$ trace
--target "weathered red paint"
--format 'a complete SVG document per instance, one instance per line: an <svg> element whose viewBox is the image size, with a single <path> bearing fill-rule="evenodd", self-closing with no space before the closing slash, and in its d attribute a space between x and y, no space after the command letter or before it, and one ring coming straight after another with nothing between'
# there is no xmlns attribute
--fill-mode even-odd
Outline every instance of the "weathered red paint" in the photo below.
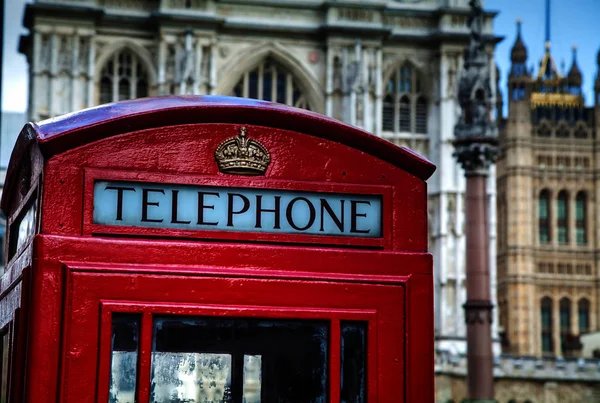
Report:
<svg viewBox="0 0 600 403"><path fill-rule="evenodd" d="M21 306L13 352L15 366L11 392L15 402L107 402L110 370L110 312L138 312L142 314L138 402L149 401L152 314L159 313L330 319L331 326L329 381L331 402L339 402L339 320L358 319L368 321L368 397L370 402L433 402L433 288L431 256L427 253L426 182L435 167L416 155L355 128L309 112L263 102L222 97L171 97L131 101L98 107L38 124L28 124L20 134L9 168L1 207L11 223L18 219L31 197L38 197L39 218L37 235L10 259L1 282L1 327L13 322L16 307ZM186 184L202 184L348 193L377 193L383 195L383 235L382 239L205 231L165 230L103 226L92 223L92 185L94 179L119 179ZM220 173L212 155L219 142L236 135L241 125L247 126L249 136L265 145L273 157L265 176L245 177ZM16 233L8 231L9 242Z"/></svg>

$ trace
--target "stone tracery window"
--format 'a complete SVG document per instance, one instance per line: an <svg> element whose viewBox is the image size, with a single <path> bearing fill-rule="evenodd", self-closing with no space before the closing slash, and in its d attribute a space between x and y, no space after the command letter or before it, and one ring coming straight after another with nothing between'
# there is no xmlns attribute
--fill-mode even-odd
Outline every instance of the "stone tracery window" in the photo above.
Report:
<svg viewBox="0 0 600 403"><path fill-rule="evenodd" d="M144 97L148 96L148 74L144 65L137 55L129 49L126 48L114 53L102 69L100 77L99 100L100 104L120 101L124 100Z"/></svg>
<svg viewBox="0 0 600 403"><path fill-rule="evenodd" d="M284 67L270 58L267 58L252 70L244 73L242 77L234 88L233 92L235 96L275 102L310 110L310 106L306 97L301 90L295 77Z"/></svg>
<svg viewBox="0 0 600 403"><path fill-rule="evenodd" d="M405 64L396 70L388 82L385 91L382 114L382 126L384 131L393 132L407 132L421 134L427 134L427 126L428 110L427 100L423 93L421 77L418 71L411 64Z"/></svg>

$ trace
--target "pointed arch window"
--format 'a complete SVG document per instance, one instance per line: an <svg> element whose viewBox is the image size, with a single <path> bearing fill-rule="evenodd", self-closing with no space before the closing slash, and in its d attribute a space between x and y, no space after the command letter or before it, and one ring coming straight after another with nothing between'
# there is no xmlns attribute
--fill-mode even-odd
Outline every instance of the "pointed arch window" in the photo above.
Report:
<svg viewBox="0 0 600 403"><path fill-rule="evenodd" d="M553 314L552 300L548 297L544 297L541 301L541 330L542 352L550 353L553 352L553 340L552 336Z"/></svg>
<svg viewBox="0 0 600 403"><path fill-rule="evenodd" d="M559 244L566 244L569 242L568 231L568 193L564 190L559 193L557 199L557 237Z"/></svg>
<svg viewBox="0 0 600 403"><path fill-rule="evenodd" d="M113 54L113 55L104 66L101 71L100 77L99 100L100 104L120 101L148 96L148 73L143 63L137 55L129 49L125 48Z"/></svg>
<svg viewBox="0 0 600 403"><path fill-rule="evenodd" d="M585 192L582 191L577 194L576 199L575 213L576 227L576 241L578 245L585 245L587 242L587 227L586 223L587 219L587 197Z"/></svg>
<svg viewBox="0 0 600 403"><path fill-rule="evenodd" d="M550 212L550 195L548 190L541 190L538 201L538 234L540 243L549 243L551 239L550 230L550 222L549 218Z"/></svg>
<svg viewBox="0 0 600 403"><path fill-rule="evenodd" d="M409 63L403 65L393 73L385 88L384 101L382 116L383 130L390 132L401 132L408 133L427 134L428 106L427 98L422 92L421 78L419 72ZM393 113L393 119L389 118Z"/></svg>
<svg viewBox="0 0 600 403"><path fill-rule="evenodd" d="M306 97L303 93L298 84L298 80L284 67L271 58L267 58L252 70L245 72L240 80L234 88L233 93L235 96L275 102L310 110L310 106Z"/></svg>

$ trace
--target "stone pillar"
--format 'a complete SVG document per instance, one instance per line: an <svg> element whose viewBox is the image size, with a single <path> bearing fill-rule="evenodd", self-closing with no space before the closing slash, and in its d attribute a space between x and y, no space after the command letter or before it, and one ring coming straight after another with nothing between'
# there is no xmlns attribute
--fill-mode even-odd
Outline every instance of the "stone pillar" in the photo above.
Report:
<svg viewBox="0 0 600 403"><path fill-rule="evenodd" d="M36 29L33 34L33 39L34 43L33 48L33 65L31 69L32 74L29 89L29 119L33 121L39 121L39 113L38 106L36 101L37 95L34 91L41 87L39 78L41 71L41 46L42 48L41 33Z"/></svg>
<svg viewBox="0 0 600 403"><path fill-rule="evenodd" d="M194 78L193 93L196 94L200 94L201 83L203 74L202 70L203 54L203 48L201 40L197 36L195 47L195 59L194 74L195 80Z"/></svg>
<svg viewBox="0 0 600 403"><path fill-rule="evenodd" d="M376 51L376 62L375 85L375 108L374 115L375 129L375 133L378 137L382 137L382 107L383 87L382 83L383 79L382 62L382 52L381 47L378 47Z"/></svg>
<svg viewBox="0 0 600 403"><path fill-rule="evenodd" d="M329 45L327 49L326 60L326 86L325 90L326 96L326 109L325 114L329 117L333 117L333 101L332 97L333 91L333 83L334 65L333 67L334 51Z"/></svg>
<svg viewBox="0 0 600 403"><path fill-rule="evenodd" d="M560 307L559 309L560 304L559 299L553 297L552 312L552 329L553 351L554 355L557 357L561 356L560 341Z"/></svg>
<svg viewBox="0 0 600 403"><path fill-rule="evenodd" d="M372 122L370 112L371 108L370 97L370 88L369 77L370 65L369 67L370 54L369 49L363 47L361 61L361 65L360 85L362 89L362 94L363 98L362 103L362 123L363 129L368 131L373 132Z"/></svg>
<svg viewBox="0 0 600 403"><path fill-rule="evenodd" d="M214 95L217 85L217 73L216 64L217 56L216 58L217 46L216 41L212 41L210 47L210 84L209 93ZM229 95L227 94L221 94L224 95Z"/></svg>
<svg viewBox="0 0 600 403"><path fill-rule="evenodd" d="M50 91L47 93L48 97L47 106L48 104L48 112L50 117L53 117L57 115L55 106L57 102L54 102L57 91L58 55L58 38L57 33L53 32L50 38L50 66L49 83Z"/></svg>
<svg viewBox="0 0 600 403"><path fill-rule="evenodd" d="M91 34L88 38L89 42L88 50L89 48L88 58L87 86L88 84L87 92L87 106L90 107L95 104L95 85L94 87L95 79L95 66L96 44L95 35Z"/></svg>
<svg viewBox="0 0 600 403"><path fill-rule="evenodd" d="M79 109L77 100L79 95L79 77L80 73L79 58L79 36L77 32L75 32L72 38L72 42L71 77L71 89L70 112Z"/></svg>
<svg viewBox="0 0 600 403"><path fill-rule="evenodd" d="M465 52L464 69L459 86L458 99L461 109L461 115L454 132L455 157L464 170L466 179L466 268L467 298L464 306L467 331L467 378L469 402L494 402L494 393L492 340L491 336L492 308L490 287L489 254L489 222L487 188L487 178L499 152L496 127L490 116L494 96L491 83L489 59L484 51L485 45L482 33L483 21L483 10L480 1L474 0L470 2L471 12L469 19L471 38L469 46Z"/></svg>
<svg viewBox="0 0 600 403"><path fill-rule="evenodd" d="M164 35L161 35L159 47L158 52L158 85L157 91L158 95L166 95L165 85L166 83L166 73L167 51L167 44Z"/></svg>

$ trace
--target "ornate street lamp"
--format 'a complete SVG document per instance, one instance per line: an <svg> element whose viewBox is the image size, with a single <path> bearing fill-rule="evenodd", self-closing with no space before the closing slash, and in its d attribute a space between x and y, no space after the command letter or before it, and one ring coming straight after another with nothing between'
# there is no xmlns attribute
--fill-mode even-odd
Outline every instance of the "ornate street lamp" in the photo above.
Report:
<svg viewBox="0 0 600 403"><path fill-rule="evenodd" d="M459 82L458 97L461 108L461 116L455 128L454 155L465 171L466 181L466 231L467 253L466 262L467 300L464 305L467 328L468 392L469 402L494 402L492 343L491 338L492 306L490 294L489 253L489 233L488 210L486 194L486 182L490 171L490 167L496 160L498 153L497 127L491 119L491 111L493 98L488 57L485 51L485 43L482 33L484 18L481 0L470 0L471 14L468 21L471 36L469 46L465 51L464 60L464 70Z"/></svg>

